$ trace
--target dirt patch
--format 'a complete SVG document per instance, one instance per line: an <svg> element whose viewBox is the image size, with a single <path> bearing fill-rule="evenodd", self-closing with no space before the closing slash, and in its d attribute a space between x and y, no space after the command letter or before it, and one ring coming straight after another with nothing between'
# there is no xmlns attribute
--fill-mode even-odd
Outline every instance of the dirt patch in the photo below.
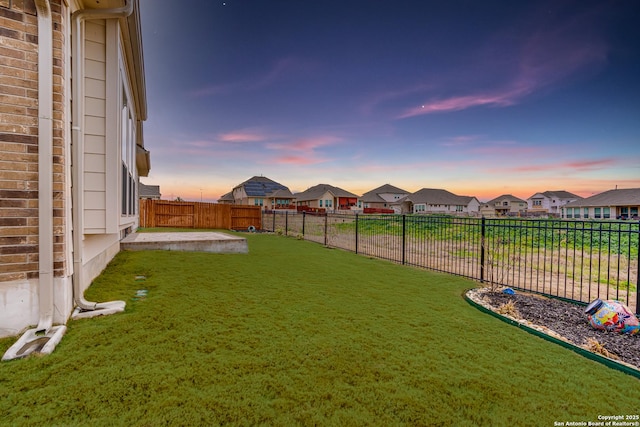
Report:
<svg viewBox="0 0 640 427"><path fill-rule="evenodd" d="M538 330L563 339L576 345L603 354L599 351L603 349L610 353L612 358L640 369L640 334L633 335L597 330L590 325L584 312L585 307L560 300L548 298L533 294L518 292L513 295L485 290L473 290L468 295L472 300L496 312L504 311L504 314L516 319L522 319L534 325Z"/></svg>

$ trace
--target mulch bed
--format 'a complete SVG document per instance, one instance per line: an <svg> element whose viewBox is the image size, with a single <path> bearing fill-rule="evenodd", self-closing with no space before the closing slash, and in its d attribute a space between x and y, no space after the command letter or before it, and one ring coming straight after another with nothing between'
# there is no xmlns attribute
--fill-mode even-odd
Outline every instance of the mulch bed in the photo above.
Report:
<svg viewBox="0 0 640 427"><path fill-rule="evenodd" d="M519 292L511 295L500 292L487 292L476 294L480 299L494 311L504 304L513 301L519 317L541 327L551 330L570 342L581 347L587 346L589 338L595 340L617 359L640 369L640 332L633 335L628 334L598 330L591 326L584 312L585 307L575 304L556 299L547 298L537 295Z"/></svg>

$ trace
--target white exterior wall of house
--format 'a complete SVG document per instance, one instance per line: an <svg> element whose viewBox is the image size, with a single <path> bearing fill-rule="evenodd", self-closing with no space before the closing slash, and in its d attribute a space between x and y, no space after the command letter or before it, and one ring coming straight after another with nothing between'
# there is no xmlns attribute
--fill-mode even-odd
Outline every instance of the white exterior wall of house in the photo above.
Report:
<svg viewBox="0 0 640 427"><path fill-rule="evenodd" d="M118 19L92 20L84 22L85 43L84 140L84 179L83 204L84 208L83 271L81 289L85 290L120 250L120 238L137 228L139 222L138 211L138 198L135 189L131 195L123 195L123 191L130 191L131 186L123 182L122 163L126 163L137 188L138 177L135 166L137 131L137 117L134 105L130 80L125 63ZM129 198L133 199L131 206L123 210L122 206Z"/></svg>
<svg viewBox="0 0 640 427"><path fill-rule="evenodd" d="M39 318L39 279L30 279L1 283L0 290L0 338L17 335L30 325L37 325ZM71 276L59 278L54 278L53 284L54 288L54 307L53 322L57 324L65 324L73 308L73 298Z"/></svg>
<svg viewBox="0 0 640 427"><path fill-rule="evenodd" d="M536 193L527 200L528 209L533 212L546 212L554 214L560 214L562 207L568 203L575 201L578 198L565 198L555 197L555 196L551 198L544 194L540 193Z"/></svg>
<svg viewBox="0 0 640 427"><path fill-rule="evenodd" d="M537 193L528 199L527 200L528 210L533 211L537 211L550 212L550 199L541 193Z"/></svg>
<svg viewBox="0 0 640 427"><path fill-rule="evenodd" d="M437 204L419 203L413 204L413 213L430 213L453 214L474 214L479 212L480 204L478 200L473 198L469 203L465 205L443 204Z"/></svg>
<svg viewBox="0 0 640 427"><path fill-rule="evenodd" d="M474 197L473 197L466 207L467 210L464 212L471 214L476 214L480 211L480 207L481 205L479 201Z"/></svg>
<svg viewBox="0 0 640 427"><path fill-rule="evenodd" d="M558 198L556 199L551 199L549 205L549 212L556 214L560 214L563 206L571 202L578 200L579 199L573 198Z"/></svg>
<svg viewBox="0 0 640 427"><path fill-rule="evenodd" d="M243 187L237 187L232 190L233 200L234 198L234 204L247 204L247 195Z"/></svg>
<svg viewBox="0 0 640 427"><path fill-rule="evenodd" d="M315 207L323 208L329 211L336 209L337 200L333 194L329 190L316 200L311 203L315 203ZM313 204L310 206L314 206Z"/></svg>
<svg viewBox="0 0 640 427"><path fill-rule="evenodd" d="M589 207L561 208L561 217L564 219L616 219L617 214L617 210L615 206L597 206L599 207L589 206Z"/></svg>
<svg viewBox="0 0 640 427"><path fill-rule="evenodd" d="M106 24L104 20L85 22L84 83L84 137L84 169L83 173L84 187L83 195L84 199L84 233L97 234L106 232L107 210L106 190L107 186L107 148L106 137L107 121L106 96L107 43Z"/></svg>
<svg viewBox="0 0 640 427"><path fill-rule="evenodd" d="M260 197L248 196L243 186L235 188L232 192L234 200L233 203L238 205L259 206L264 207L268 205L268 197Z"/></svg>
<svg viewBox="0 0 640 427"><path fill-rule="evenodd" d="M310 200L297 200L296 203L299 206L307 206L315 208L323 208L329 211L336 209L337 200L331 192L327 191L316 199ZM327 206L327 201L329 201L329 206Z"/></svg>
<svg viewBox="0 0 640 427"><path fill-rule="evenodd" d="M615 219L622 215L627 215L627 218L631 216L637 216L640 207L636 206L635 207L625 206L603 206L566 207L561 208L561 217L567 219L594 219L598 220ZM622 212L625 207L626 211Z"/></svg>

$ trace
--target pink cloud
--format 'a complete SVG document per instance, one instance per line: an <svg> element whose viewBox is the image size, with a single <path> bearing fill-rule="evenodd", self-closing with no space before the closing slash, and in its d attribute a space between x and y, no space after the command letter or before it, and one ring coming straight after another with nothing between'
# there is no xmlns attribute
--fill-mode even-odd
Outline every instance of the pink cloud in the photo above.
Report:
<svg viewBox="0 0 640 427"><path fill-rule="evenodd" d="M220 134L218 135L217 139L223 142L234 142L238 143L247 142L258 142L263 141L269 138L269 135L257 132L247 131L236 131Z"/></svg>
<svg viewBox="0 0 640 427"><path fill-rule="evenodd" d="M589 160L575 161L552 163L540 165L528 165L512 168L507 168L504 170L519 172L540 172L551 171L556 172L579 171L589 171L602 169L608 167L614 166L620 163L619 160L611 158L603 158L605 159Z"/></svg>
<svg viewBox="0 0 640 427"><path fill-rule="evenodd" d="M464 94L449 96L427 96L424 101L397 114L396 118L401 119L430 114L453 112L475 107L506 107L520 103L528 96L573 78L580 78L598 70L606 64L608 47L599 33L596 25L597 11L590 12L575 16L571 20L553 25L543 18L532 30L522 31L527 35L521 40L515 40L515 46L510 46L501 39L513 39L513 34L506 32L510 36L493 39L491 43L502 47L497 49L484 49L476 59L472 58L466 75L457 76L441 83L441 90L451 87L461 87L479 77L479 73L490 75L498 75L503 83L487 90L471 90ZM491 64L492 68L487 68L484 64ZM416 85L417 91L423 85Z"/></svg>
<svg viewBox="0 0 640 427"><path fill-rule="evenodd" d="M267 148L275 150L279 150L311 152L317 148L335 144L342 139L334 136L317 136L319 137L301 138L297 139L290 142L272 143L267 144Z"/></svg>
<svg viewBox="0 0 640 427"><path fill-rule="evenodd" d="M449 112L462 110L477 106L506 106L513 105L518 97L518 94L511 91L507 91L502 93L498 91L494 93L488 93L473 95L460 96L443 99L430 100L419 106L406 110L396 117L399 119L440 112Z"/></svg>
<svg viewBox="0 0 640 427"><path fill-rule="evenodd" d="M319 155L317 149L335 144L342 139L331 135L320 136L296 139L288 142L268 143L266 148L276 151L281 151L287 154L280 157L276 157L275 162L278 163L304 165L322 163L328 160L324 157Z"/></svg>
<svg viewBox="0 0 640 427"><path fill-rule="evenodd" d="M323 158L304 156L281 156L283 157L278 157L273 160L273 162L278 164L299 165L309 165L321 163L328 161Z"/></svg>

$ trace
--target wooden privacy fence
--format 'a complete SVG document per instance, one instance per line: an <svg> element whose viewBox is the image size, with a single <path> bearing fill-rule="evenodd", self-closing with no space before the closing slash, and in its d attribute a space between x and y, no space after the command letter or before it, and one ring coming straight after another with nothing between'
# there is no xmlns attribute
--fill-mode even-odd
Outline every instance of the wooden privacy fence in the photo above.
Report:
<svg viewBox="0 0 640 427"><path fill-rule="evenodd" d="M262 220L261 210L260 206L246 206L196 202L183 202L160 200L140 199L140 227L148 228L155 227L170 227L204 229L224 229L245 230L252 226L258 230L262 228L261 220Z"/></svg>

